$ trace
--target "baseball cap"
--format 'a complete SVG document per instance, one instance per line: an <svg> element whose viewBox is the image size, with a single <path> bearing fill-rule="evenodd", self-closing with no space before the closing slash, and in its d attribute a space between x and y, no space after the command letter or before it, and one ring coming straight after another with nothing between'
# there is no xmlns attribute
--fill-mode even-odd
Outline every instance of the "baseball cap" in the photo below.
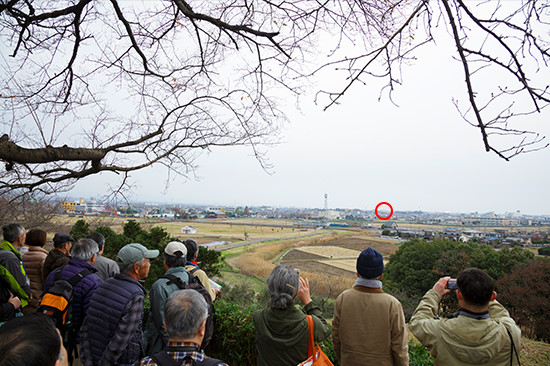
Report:
<svg viewBox="0 0 550 366"><path fill-rule="evenodd" d="M187 255L187 249L185 245L181 242L175 241L171 242L169 242L166 246L164 250L165 253L171 256L180 257L184 257L184 259Z"/></svg>
<svg viewBox="0 0 550 366"><path fill-rule="evenodd" d="M126 245L120 249L117 255L117 261L121 264L125 265L129 265L140 261L144 258L156 258L159 254L159 250L149 250L141 244L137 243L132 243Z"/></svg>

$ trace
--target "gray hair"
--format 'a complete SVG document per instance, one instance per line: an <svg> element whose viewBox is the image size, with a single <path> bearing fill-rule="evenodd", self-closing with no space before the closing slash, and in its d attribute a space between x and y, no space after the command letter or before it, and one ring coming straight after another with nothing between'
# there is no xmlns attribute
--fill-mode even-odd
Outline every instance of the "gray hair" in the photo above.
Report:
<svg viewBox="0 0 550 366"><path fill-rule="evenodd" d="M286 265L278 264L273 270L267 280L268 290L271 297L271 302L274 307L280 309L285 309L292 305L294 297L295 297L299 288L299 276L296 269Z"/></svg>
<svg viewBox="0 0 550 366"><path fill-rule="evenodd" d="M140 267L143 267L143 260L146 258L144 258L139 261L132 263L127 263L125 264L118 260L117 261L118 264L120 269L120 273L126 274L130 274L133 270L133 267L135 263L138 263Z"/></svg>
<svg viewBox="0 0 550 366"><path fill-rule="evenodd" d="M99 251L103 248L105 243L105 239L103 235L101 233L95 232L91 232L86 238L94 240L98 245Z"/></svg>
<svg viewBox="0 0 550 366"><path fill-rule="evenodd" d="M77 241L74 244L71 249L71 254L72 258L82 260L87 262L91 260L94 254L97 254L99 250L98 245L94 240L86 238L82 238Z"/></svg>
<svg viewBox="0 0 550 366"><path fill-rule="evenodd" d="M8 241L10 243L14 243L18 238L20 236L24 235L25 231L24 227L21 224L13 222L7 224L2 227L3 235L4 240Z"/></svg>
<svg viewBox="0 0 550 366"><path fill-rule="evenodd" d="M176 291L166 300L164 308L164 319L167 332L171 338L191 339L196 335L202 323L207 319L208 313L208 306L205 299L197 290L190 289Z"/></svg>

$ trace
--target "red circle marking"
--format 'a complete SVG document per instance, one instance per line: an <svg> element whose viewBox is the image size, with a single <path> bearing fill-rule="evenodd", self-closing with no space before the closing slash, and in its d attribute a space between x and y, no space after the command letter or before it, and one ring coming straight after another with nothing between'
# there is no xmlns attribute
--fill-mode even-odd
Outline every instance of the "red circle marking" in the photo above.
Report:
<svg viewBox="0 0 550 366"><path fill-rule="evenodd" d="M379 220L387 220L391 218L393 214L393 208L389 203L385 202L382 202L378 204L375 209L375 214ZM381 205L385 205L389 206L390 210L391 210L389 216L385 217L386 218L381 217L378 213L378 210Z"/></svg>

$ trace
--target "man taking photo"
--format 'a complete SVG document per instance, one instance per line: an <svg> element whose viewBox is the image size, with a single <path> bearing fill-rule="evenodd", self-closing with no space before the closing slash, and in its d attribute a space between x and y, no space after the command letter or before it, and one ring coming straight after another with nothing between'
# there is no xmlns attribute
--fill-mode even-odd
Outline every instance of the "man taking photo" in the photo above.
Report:
<svg viewBox="0 0 550 366"><path fill-rule="evenodd" d="M521 331L507 311L496 299L497 295L491 277L481 270L476 268L470 268L460 272L457 278L457 285L456 294L460 308L456 318L444 319L436 319L439 303L443 296L451 291L448 287L449 277L442 277L424 296L414 313L409 324L409 329L431 353L434 358L434 365L519 365L519 354L521 335Z"/></svg>

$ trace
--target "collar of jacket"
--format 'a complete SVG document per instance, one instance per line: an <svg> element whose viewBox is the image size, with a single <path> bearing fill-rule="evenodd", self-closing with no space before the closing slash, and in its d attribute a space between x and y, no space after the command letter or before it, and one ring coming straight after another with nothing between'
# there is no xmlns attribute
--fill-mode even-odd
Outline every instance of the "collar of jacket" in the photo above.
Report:
<svg viewBox="0 0 550 366"><path fill-rule="evenodd" d="M486 319L490 319L489 310L487 310L483 312L477 313L464 308L459 308L458 315L466 316L466 317L479 320Z"/></svg>
<svg viewBox="0 0 550 366"><path fill-rule="evenodd" d="M358 285L357 285L353 287L353 288L361 292L374 293L384 293L384 291L382 289L378 288L371 288Z"/></svg>
<svg viewBox="0 0 550 366"><path fill-rule="evenodd" d="M146 290L142 284L138 281L137 281L129 275L124 273L119 273L114 276L114 278L125 281L130 282L136 284L140 287L144 294L146 294Z"/></svg>

